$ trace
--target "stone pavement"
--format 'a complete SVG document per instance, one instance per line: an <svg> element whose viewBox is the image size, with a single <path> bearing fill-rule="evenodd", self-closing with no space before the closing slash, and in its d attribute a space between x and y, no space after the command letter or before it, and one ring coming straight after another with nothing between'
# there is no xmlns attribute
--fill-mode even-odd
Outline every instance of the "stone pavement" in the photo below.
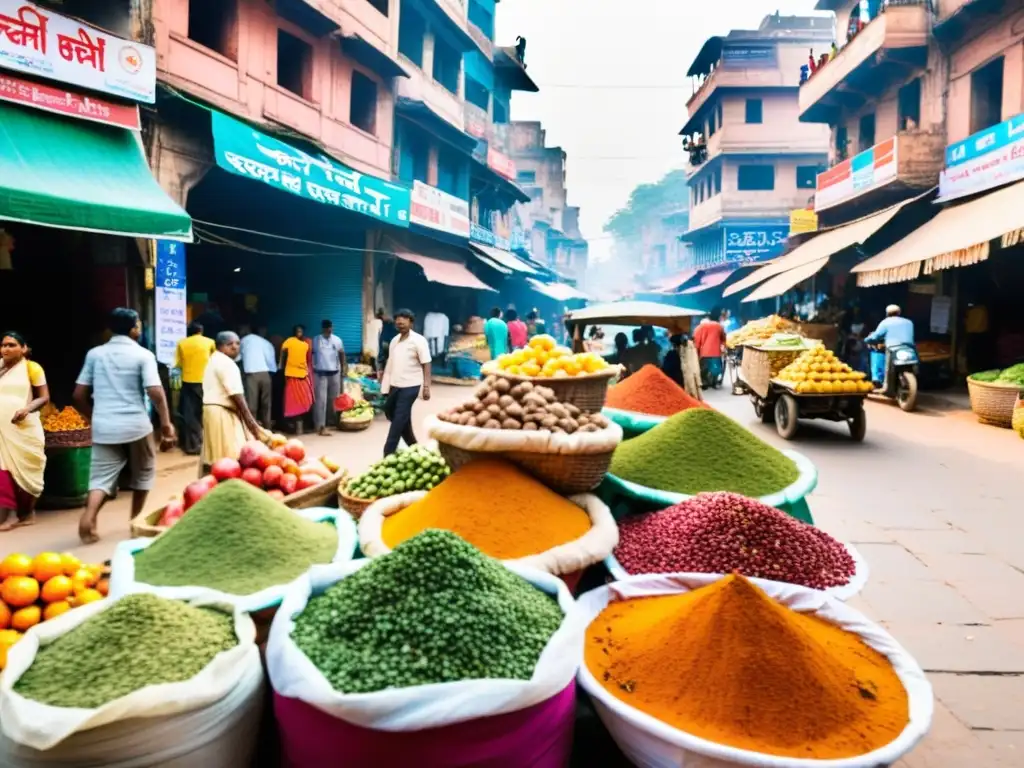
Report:
<svg viewBox="0 0 1024 768"><path fill-rule="evenodd" d="M850 604L884 624L926 669L936 692L936 710L930 735L913 753L896 765L900 768L1024 767L1024 443L1011 431L981 425L949 398L931 399L931 407L911 415L883 402L868 404L868 436L863 444L852 443L845 427L807 421L793 443L780 440L772 427L759 424L747 399L715 391L710 402L772 444L804 452L819 468L820 481L809 502L818 525L838 538L854 543L870 564L871 574L865 590ZM101 516L101 542L88 548L77 545L77 511L40 513L38 525L0 536L0 556L12 551L69 550L94 561L107 558L117 540L128 536L126 498L110 503ZM314 455L331 454L355 473L378 459L388 427L381 417L367 432L304 438ZM158 484L151 497L154 504L180 491L196 475L195 462L177 453L162 455ZM432 402L416 404L416 420L465 399L469 393L464 388L435 386Z"/></svg>

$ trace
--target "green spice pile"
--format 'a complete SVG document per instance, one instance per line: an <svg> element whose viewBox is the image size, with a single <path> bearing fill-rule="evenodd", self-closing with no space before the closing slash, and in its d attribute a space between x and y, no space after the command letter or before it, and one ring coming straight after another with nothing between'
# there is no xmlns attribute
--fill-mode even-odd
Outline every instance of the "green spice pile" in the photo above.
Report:
<svg viewBox="0 0 1024 768"><path fill-rule="evenodd" d="M546 644L562 622L563 613L555 601L451 532L431 529L411 538L311 600L295 621L292 639L339 693L360 693L471 679L529 679Z"/></svg>
<svg viewBox="0 0 1024 768"><path fill-rule="evenodd" d="M1012 387L1024 387L1024 363L1019 363L1008 368L1001 370L982 371L971 375L970 378L983 383L991 383L1004 385Z"/></svg>
<svg viewBox="0 0 1024 768"><path fill-rule="evenodd" d="M39 650L32 664L14 685L14 690L26 698L51 706L75 708L96 708L149 685L186 681L198 674L217 654L238 646L233 617L216 609L198 607L148 594L130 594Z"/></svg>
<svg viewBox="0 0 1024 768"><path fill-rule="evenodd" d="M609 471L618 477L649 488L688 495L716 491L729 491L756 498L780 491L797 480L799 472L793 461L726 416L714 410L693 408L679 413L648 432L620 444L616 450Z"/></svg>
<svg viewBox="0 0 1024 768"><path fill-rule="evenodd" d="M338 530L330 523L316 523L303 518L262 491L240 480L229 480L218 485L200 500L171 528L135 556L135 580L157 586L203 586L241 597L274 586L287 584L305 572L313 564L331 562L338 548Z"/></svg>

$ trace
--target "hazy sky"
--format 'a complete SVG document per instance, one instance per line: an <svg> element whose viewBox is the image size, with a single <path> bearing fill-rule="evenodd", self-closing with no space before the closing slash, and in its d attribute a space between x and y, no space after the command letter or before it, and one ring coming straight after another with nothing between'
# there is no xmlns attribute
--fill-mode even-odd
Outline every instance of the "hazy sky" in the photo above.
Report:
<svg viewBox="0 0 1024 768"><path fill-rule="evenodd" d="M526 60L529 74L540 87L539 94L513 93L512 120L542 120L549 146L561 146L567 153L567 181L569 204L581 206L581 231L590 241L591 255L601 260L610 250L610 239L601 231L606 220L625 203L632 189L639 183L655 181L669 170L683 166L681 139L677 134L685 122L691 87L686 72L706 38L736 28L756 28L763 16L778 10L785 16L812 11L815 0L523 0L499 0L496 23L498 44L511 45L518 34L527 38Z"/></svg>

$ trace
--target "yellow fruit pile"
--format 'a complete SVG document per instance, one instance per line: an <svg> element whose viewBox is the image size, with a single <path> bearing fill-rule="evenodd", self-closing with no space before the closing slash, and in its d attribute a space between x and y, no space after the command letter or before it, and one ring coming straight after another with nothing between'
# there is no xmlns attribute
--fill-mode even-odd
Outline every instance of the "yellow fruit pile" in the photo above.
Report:
<svg viewBox="0 0 1024 768"><path fill-rule="evenodd" d="M835 356L832 351L819 347L805 352L780 372L777 378L782 381L792 383L796 392L812 394L857 394L870 392L873 388L871 382L865 381L865 373L854 371Z"/></svg>
<svg viewBox="0 0 1024 768"><path fill-rule="evenodd" d="M796 324L777 315L771 315L765 318L748 322L741 328L728 334L726 344L730 348L756 341L768 340L777 333L793 333L798 328Z"/></svg>
<svg viewBox="0 0 1024 768"><path fill-rule="evenodd" d="M0 671L6 666L7 651L28 629L42 621L50 620L78 606L102 599L107 594L107 579L103 577L103 565L84 565L74 555L43 552L33 558L24 554L10 554L0 562Z"/></svg>
<svg viewBox="0 0 1024 768"><path fill-rule="evenodd" d="M60 432L75 431L88 428L89 424L85 419L77 410L70 406L66 406L64 409L50 413L43 418L43 427L46 432Z"/></svg>
<svg viewBox="0 0 1024 768"><path fill-rule="evenodd" d="M527 347L502 355L484 367L484 373L504 373L512 375L547 378L563 378L589 375L605 370L610 366L601 356L591 352L574 354L568 348L557 345L554 338L548 335L537 335L530 340Z"/></svg>

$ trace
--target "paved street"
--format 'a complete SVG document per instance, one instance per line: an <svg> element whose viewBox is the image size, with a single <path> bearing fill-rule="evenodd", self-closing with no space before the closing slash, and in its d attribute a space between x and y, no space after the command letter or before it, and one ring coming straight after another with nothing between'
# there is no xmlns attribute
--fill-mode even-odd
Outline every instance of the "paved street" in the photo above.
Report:
<svg viewBox="0 0 1024 768"><path fill-rule="evenodd" d="M710 401L774 445L798 449L817 463L821 480L810 502L817 524L839 538L853 542L870 563L871 575L866 589L851 604L886 625L928 671L936 691L936 713L930 736L899 768L948 768L1024 766L1024 476L1024 443L1011 431L978 425L969 411L951 410L946 400L930 400L924 413L904 414L890 404L869 404L867 440L854 445L844 427L808 422L794 443L781 442L772 427L759 425L747 400L716 391ZM101 543L87 548L77 547L76 513L41 513L39 525L4 535L0 551L70 550L94 560L107 558L117 538L127 536L127 499L111 503L101 517ZM368 432L306 439L315 456L329 453L357 472L379 457L387 426L380 418ZM195 464L178 454L164 455L154 502L178 492L195 474ZM468 396L461 388L436 386L431 403L417 403L416 420Z"/></svg>

